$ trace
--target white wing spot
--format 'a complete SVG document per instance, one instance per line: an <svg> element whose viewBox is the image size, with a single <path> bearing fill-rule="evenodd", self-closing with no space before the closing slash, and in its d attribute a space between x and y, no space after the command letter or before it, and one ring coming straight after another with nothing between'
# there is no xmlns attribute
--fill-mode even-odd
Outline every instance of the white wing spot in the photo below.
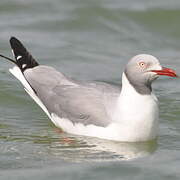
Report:
<svg viewBox="0 0 180 180"><path fill-rule="evenodd" d="M24 68L28 65L26 64L24 64L23 63L22 68Z"/></svg>
<svg viewBox="0 0 180 180"><path fill-rule="evenodd" d="M13 56L15 56L13 48L12 51Z"/></svg>
<svg viewBox="0 0 180 180"><path fill-rule="evenodd" d="M23 57L21 56L17 56L17 60L18 60Z"/></svg>

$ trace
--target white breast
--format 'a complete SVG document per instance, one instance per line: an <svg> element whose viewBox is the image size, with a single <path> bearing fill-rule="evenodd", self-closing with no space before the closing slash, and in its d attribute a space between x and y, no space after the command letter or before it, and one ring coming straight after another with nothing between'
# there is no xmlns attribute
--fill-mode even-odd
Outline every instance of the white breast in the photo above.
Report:
<svg viewBox="0 0 180 180"><path fill-rule="evenodd" d="M125 74L123 72L122 83L123 83L122 90L117 102L117 106L114 113L113 120L119 124L119 132L120 130L123 137L128 141L145 141L150 139L154 139L157 135L158 127L158 116L159 112L158 107L158 101L155 95L153 94L147 95L143 95L139 94L129 82Z"/></svg>

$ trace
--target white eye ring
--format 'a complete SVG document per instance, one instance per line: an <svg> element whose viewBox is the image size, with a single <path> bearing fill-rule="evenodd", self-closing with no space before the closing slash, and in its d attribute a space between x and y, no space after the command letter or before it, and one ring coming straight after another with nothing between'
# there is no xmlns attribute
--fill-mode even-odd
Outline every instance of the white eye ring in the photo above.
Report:
<svg viewBox="0 0 180 180"><path fill-rule="evenodd" d="M146 64L144 62L140 62L139 65L140 67L144 68Z"/></svg>

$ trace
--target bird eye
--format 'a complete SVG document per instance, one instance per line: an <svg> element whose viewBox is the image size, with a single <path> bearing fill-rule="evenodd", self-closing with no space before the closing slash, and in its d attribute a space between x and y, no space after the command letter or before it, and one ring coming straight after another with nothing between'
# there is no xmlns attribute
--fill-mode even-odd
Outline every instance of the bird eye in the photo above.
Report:
<svg viewBox="0 0 180 180"><path fill-rule="evenodd" d="M140 62L139 65L140 67L144 68L145 67L145 63L144 62Z"/></svg>

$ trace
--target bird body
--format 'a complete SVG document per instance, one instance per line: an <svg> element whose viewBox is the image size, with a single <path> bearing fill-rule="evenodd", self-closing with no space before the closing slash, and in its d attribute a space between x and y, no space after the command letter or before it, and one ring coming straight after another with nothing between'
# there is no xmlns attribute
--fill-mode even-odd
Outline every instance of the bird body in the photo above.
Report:
<svg viewBox="0 0 180 180"><path fill-rule="evenodd" d="M38 90L37 86L33 86L36 90L36 94L29 84L29 80L31 82L28 75L30 72L27 71L25 75L21 72L19 68L15 66L15 67L9 71L22 83L26 91L45 112L55 125L60 128L69 133L80 135L92 136L112 140L132 142L139 141L146 141L150 139L154 139L157 135L158 125L158 112L157 99L153 94L141 96L132 88L124 74L123 79L128 87L129 85L132 89L124 94L123 88L120 95L120 90L114 88L114 93L110 93L100 97L101 104L98 108L92 107L88 107L87 110L91 110L95 108L94 113L95 115L99 115L101 117L92 117L95 119L88 119L88 117L82 117L79 121L75 122L68 116L60 117L59 112L59 106L56 111L50 109L56 109L56 104L55 99L58 95L54 93L54 97L46 94L51 94L52 89L44 86L44 84L38 81L38 86L43 87ZM66 84L66 88L74 89L75 92L71 93L76 95L76 88L81 89L80 85L67 81L65 84L65 79L62 85ZM74 111L78 110L75 108L83 108L78 105L79 101L77 99L77 106L72 107ZM142 113L142 109L147 110L146 114ZM102 91L98 91L99 95L102 95ZM44 94L45 92L45 96L40 96L43 91ZM45 83L48 87L48 79ZM102 111L107 113L100 113L101 109L103 109ZM49 67L45 67L46 71ZM86 86L85 90L89 90ZM61 91L64 91L63 86ZM89 120L89 123L84 121ZM28 70L32 72L32 69ZM55 79L52 77L52 81ZM102 120L102 123L98 122ZM88 87L91 86L89 83ZM102 84L105 86L107 84ZM90 103L91 106L94 105ZM37 94L40 94L38 97ZM52 70L56 71L55 69ZM26 77L28 80L27 82ZM59 93L60 91L56 92ZM153 112L151 111L156 110Z"/></svg>
<svg viewBox="0 0 180 180"><path fill-rule="evenodd" d="M82 82L73 80L67 77L63 74L50 66L39 65L19 41L15 38L11 38L10 42L16 61L11 60L17 65L9 71L24 85L26 91L45 112L55 125L60 128L69 133L80 135L92 136L106 139L129 142L146 141L156 138L158 131L158 100L152 92L151 85L152 81L158 77L158 74L166 75L175 77L176 75L174 71L170 69L163 69L156 58L150 55L139 55L132 58L127 65L122 76L122 89L118 88L109 84L98 82Z"/></svg>

